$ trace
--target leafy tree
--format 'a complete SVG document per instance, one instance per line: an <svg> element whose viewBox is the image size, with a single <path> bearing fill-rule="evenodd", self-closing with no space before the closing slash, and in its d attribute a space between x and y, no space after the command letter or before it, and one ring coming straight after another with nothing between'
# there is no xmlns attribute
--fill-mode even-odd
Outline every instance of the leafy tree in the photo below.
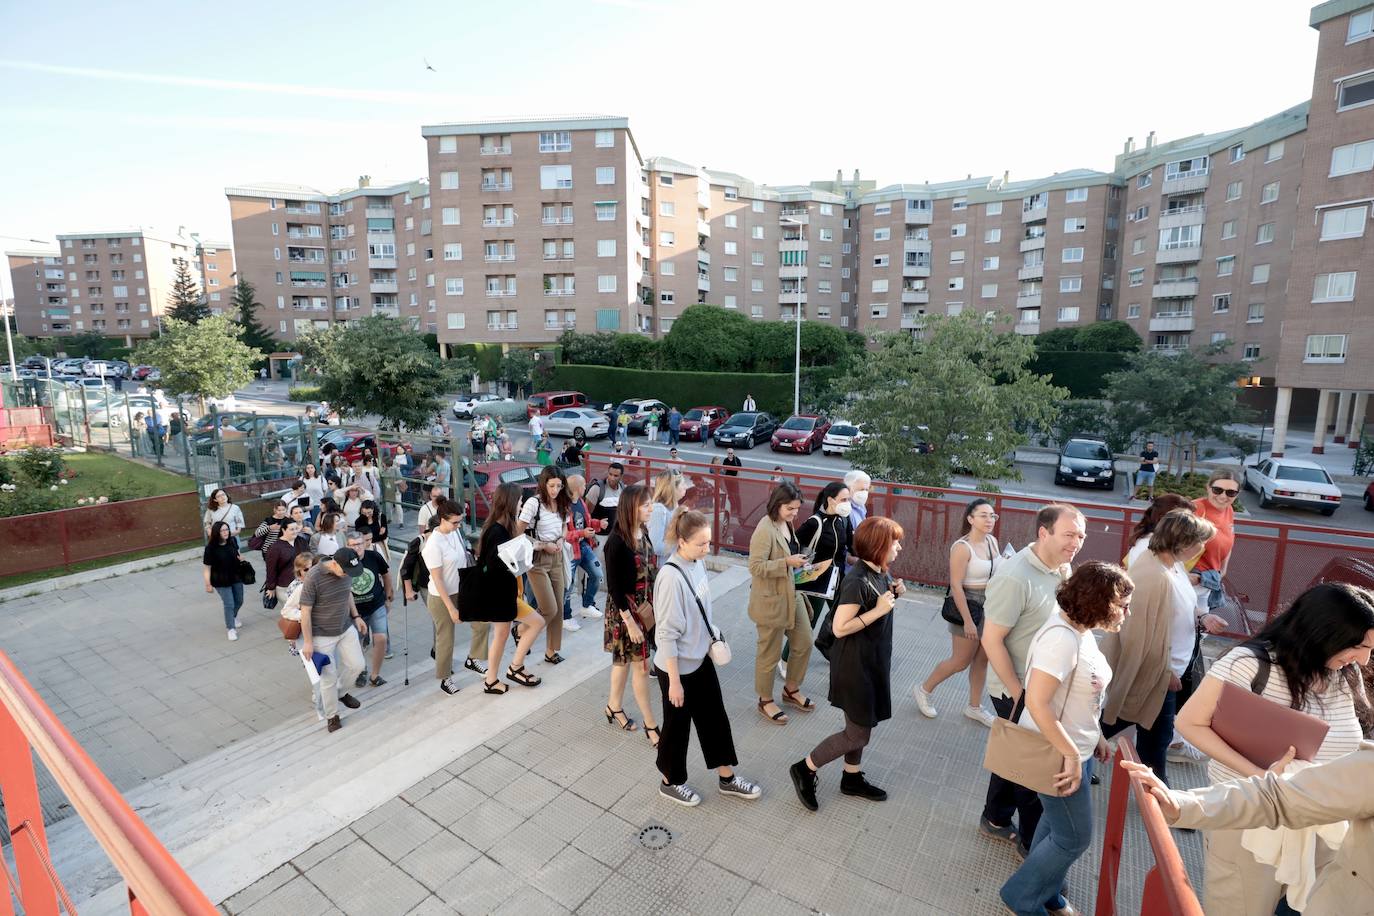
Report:
<svg viewBox="0 0 1374 916"><path fill-rule="evenodd" d="M512 385L519 396L526 396L530 391L530 386L534 379L538 358L536 351L526 348L512 348L502 357L499 367L500 378Z"/></svg>
<svg viewBox="0 0 1374 916"><path fill-rule="evenodd" d="M310 334L297 342L306 366L319 374L320 397L347 415L379 414L382 427L398 430L403 426L413 429L423 428L444 408L441 396L456 389L472 371L471 361L465 358L440 359L403 320L381 316L368 316L353 325L337 324Z"/></svg>
<svg viewBox="0 0 1374 916"><path fill-rule="evenodd" d="M618 335L608 332L585 334L569 329L559 336L558 343L562 348L563 362L572 364L617 366L616 341Z"/></svg>
<svg viewBox="0 0 1374 916"><path fill-rule="evenodd" d="M22 360L30 356L44 356L52 358L56 353L56 341L51 338L34 338L15 334L12 338L15 356L16 360Z"/></svg>
<svg viewBox="0 0 1374 916"><path fill-rule="evenodd" d="M256 299L255 290L251 283L239 277L235 285L232 302L237 313L235 320L243 330L242 339L245 344L266 354L274 352L277 348L277 341L271 333L257 318L257 310L263 307Z"/></svg>
<svg viewBox="0 0 1374 916"><path fill-rule="evenodd" d="M638 334L623 333L614 335L613 348L613 365L637 369L662 369L663 353L663 342Z"/></svg>
<svg viewBox="0 0 1374 916"><path fill-rule="evenodd" d="M1143 342L1133 327L1127 322L1119 320L1093 322L1076 331L1076 349L1091 352L1137 352L1142 348Z"/></svg>
<svg viewBox="0 0 1374 916"><path fill-rule="evenodd" d="M81 356L93 359L117 359L117 354L126 352L121 340L110 338L98 331L92 330L74 336L62 342L65 352L74 357Z"/></svg>
<svg viewBox="0 0 1374 916"><path fill-rule="evenodd" d="M246 385L253 378L253 366L263 358L263 354L242 341L243 328L226 316L209 316L196 324L164 316L161 336L138 344L133 355L137 362L159 366L161 373L160 386L170 395L190 394L198 397L203 411L205 397L221 398Z"/></svg>
<svg viewBox="0 0 1374 916"><path fill-rule="evenodd" d="M794 321L771 321L767 322L749 322L753 333L752 370L762 372L791 372L795 366L797 329ZM856 348L854 339L844 331L831 325L813 321L803 321L801 325L801 362L803 367L830 366L847 366L848 361L863 348L861 336Z"/></svg>
<svg viewBox="0 0 1374 916"><path fill-rule="evenodd" d="M201 290L196 284L185 261L181 260L178 265L170 297L170 306L165 316L184 322L195 323L210 317L211 313Z"/></svg>
<svg viewBox="0 0 1374 916"><path fill-rule="evenodd" d="M1066 327L1058 328L1038 334L1034 338L1037 350L1055 352L1072 351L1080 349L1078 345L1078 329Z"/></svg>
<svg viewBox="0 0 1374 916"><path fill-rule="evenodd" d="M662 342L663 367L670 369L731 372L748 371L753 362L752 345L754 335L751 320L734 311L711 305L692 305L681 313Z"/></svg>
<svg viewBox="0 0 1374 916"><path fill-rule="evenodd" d="M1034 355L1034 343L1026 337L998 330L993 321L974 314L926 317L925 336L918 341L908 334L880 334L877 349L866 356L840 384L843 390L852 392L848 418L862 424L872 436L850 455L854 464L875 476L929 486L947 486L956 465L969 470L980 482L1020 476L1011 460L1016 449L1028 440L1022 430L1032 425L1048 429L1068 393L1027 368ZM927 452L915 448L919 441L935 447Z"/></svg>

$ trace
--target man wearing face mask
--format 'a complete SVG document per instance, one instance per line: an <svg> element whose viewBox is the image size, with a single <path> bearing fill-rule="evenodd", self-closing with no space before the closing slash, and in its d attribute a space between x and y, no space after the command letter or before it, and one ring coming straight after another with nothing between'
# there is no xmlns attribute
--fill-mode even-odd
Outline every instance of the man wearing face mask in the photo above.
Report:
<svg viewBox="0 0 1374 916"><path fill-rule="evenodd" d="M855 530L867 516L867 504L871 490L871 477L866 473L857 469L853 469L844 476L844 486L849 490L850 498L850 530Z"/></svg>

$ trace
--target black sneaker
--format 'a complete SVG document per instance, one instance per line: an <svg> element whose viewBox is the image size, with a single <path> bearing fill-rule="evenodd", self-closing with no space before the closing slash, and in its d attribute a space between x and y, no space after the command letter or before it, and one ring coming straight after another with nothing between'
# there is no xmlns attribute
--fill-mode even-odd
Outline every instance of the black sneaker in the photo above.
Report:
<svg viewBox="0 0 1374 916"><path fill-rule="evenodd" d="M366 686L368 680L367 673L364 671L358 675L355 681L355 687L360 688Z"/></svg>
<svg viewBox="0 0 1374 916"><path fill-rule="evenodd" d="M978 829L981 834L989 838L1015 844L1018 842L1018 835L1016 830L1012 825L1000 826L993 823L984 816L980 816Z"/></svg>
<svg viewBox="0 0 1374 916"><path fill-rule="evenodd" d="M458 693L460 689L451 675L441 680L440 687L445 693L452 695Z"/></svg>
<svg viewBox="0 0 1374 916"><path fill-rule="evenodd" d="M339 698L339 702L346 707L350 709L358 709L362 703L350 694L345 694Z"/></svg>
<svg viewBox="0 0 1374 916"><path fill-rule="evenodd" d="M845 771L842 776L840 788L842 794L863 798L875 801L882 801L888 798L886 791L873 785L866 780L862 771L855 773Z"/></svg>
<svg viewBox="0 0 1374 916"><path fill-rule="evenodd" d="M814 812L818 810L816 791L818 781L816 772L812 771L803 759L793 764L788 770L799 801L809 810Z"/></svg>

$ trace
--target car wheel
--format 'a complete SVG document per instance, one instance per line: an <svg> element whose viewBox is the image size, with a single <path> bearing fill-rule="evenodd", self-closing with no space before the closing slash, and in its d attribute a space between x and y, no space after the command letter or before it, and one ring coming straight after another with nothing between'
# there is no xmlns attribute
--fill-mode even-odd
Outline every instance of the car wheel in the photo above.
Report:
<svg viewBox="0 0 1374 916"><path fill-rule="evenodd" d="M753 437L751 435L746 441L744 448L747 450L751 450L755 447L756 443Z"/></svg>
<svg viewBox="0 0 1374 916"><path fill-rule="evenodd" d="M1336 510L1334 507L1320 509L1323 516L1329 517L1333 515Z"/></svg>
<svg viewBox="0 0 1374 916"><path fill-rule="evenodd" d="M1269 497L1261 487L1259 490L1259 507L1266 509L1273 508L1275 504Z"/></svg>
<svg viewBox="0 0 1374 916"><path fill-rule="evenodd" d="M1059 486L1064 486L1064 481L1060 475L1056 474L1054 477L1054 485Z"/></svg>
<svg viewBox="0 0 1374 916"><path fill-rule="evenodd" d="M585 439L585 430L581 427L575 427L573 431L572 435L574 439Z"/></svg>
<svg viewBox="0 0 1374 916"><path fill-rule="evenodd" d="M1367 493L1363 497L1365 511L1374 512L1374 497Z"/></svg>

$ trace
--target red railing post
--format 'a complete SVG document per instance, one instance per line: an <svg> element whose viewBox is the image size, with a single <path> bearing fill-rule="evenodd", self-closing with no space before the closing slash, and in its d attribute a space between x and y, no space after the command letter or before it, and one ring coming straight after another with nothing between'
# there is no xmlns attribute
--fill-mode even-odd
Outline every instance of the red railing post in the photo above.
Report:
<svg viewBox="0 0 1374 916"><path fill-rule="evenodd" d="M44 859L48 847L35 773L29 742L8 710L0 705L0 798L3 798L17 873L18 894L22 912L40 914L58 913L58 898ZM26 830L33 842L20 838ZM8 889L4 895L8 906Z"/></svg>
<svg viewBox="0 0 1374 916"><path fill-rule="evenodd" d="M1267 619L1272 617L1277 612L1281 605L1281 592L1288 540L1288 527L1280 527L1271 581L1269 599L1267 611Z"/></svg>
<svg viewBox="0 0 1374 916"><path fill-rule="evenodd" d="M1124 845L1124 832L1130 781L1123 773L1119 773L1120 763L1123 759L1127 743L1124 739L1118 745L1118 750L1112 758L1107 820L1105 827L1095 912L1100 916L1113 916L1116 912L1116 896L1120 861Z"/></svg>

